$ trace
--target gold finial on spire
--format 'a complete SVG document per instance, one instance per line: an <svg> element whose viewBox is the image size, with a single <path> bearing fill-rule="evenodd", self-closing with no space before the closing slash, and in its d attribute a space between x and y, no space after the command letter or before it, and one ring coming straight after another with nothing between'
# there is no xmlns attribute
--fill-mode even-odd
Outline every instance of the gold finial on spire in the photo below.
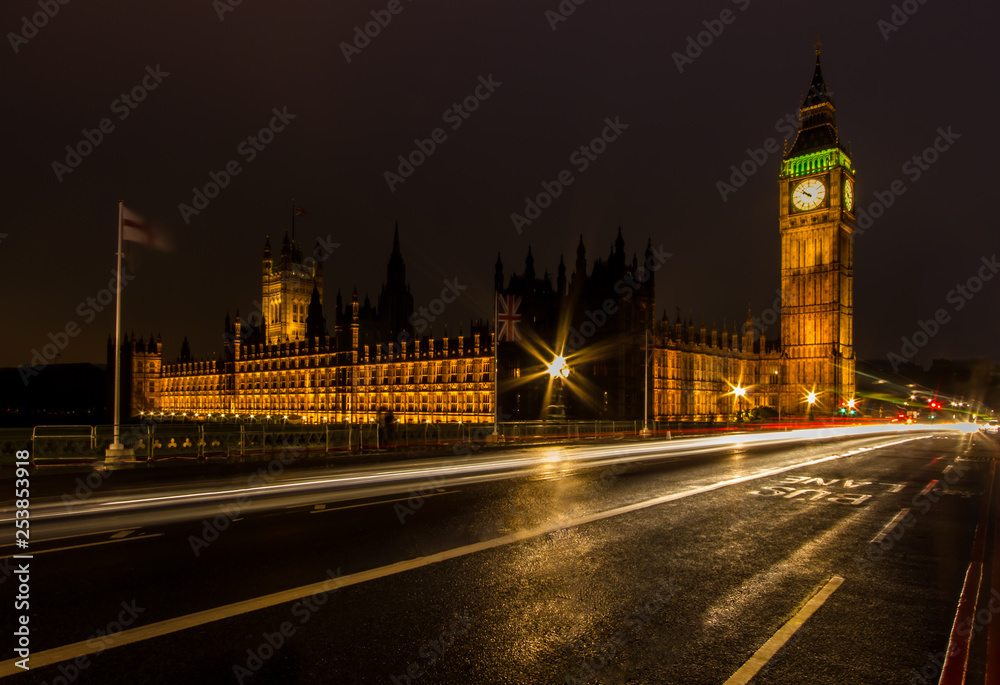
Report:
<svg viewBox="0 0 1000 685"><path fill-rule="evenodd" d="M818 34L815 49L815 53L818 57L821 54L822 44L821 40L819 35Z"/></svg>

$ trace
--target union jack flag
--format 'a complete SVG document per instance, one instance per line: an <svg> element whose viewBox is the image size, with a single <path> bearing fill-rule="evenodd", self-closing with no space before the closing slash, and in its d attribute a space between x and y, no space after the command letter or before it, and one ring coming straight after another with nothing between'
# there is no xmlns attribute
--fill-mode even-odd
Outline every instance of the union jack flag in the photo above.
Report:
<svg viewBox="0 0 1000 685"><path fill-rule="evenodd" d="M497 319L498 335L498 340L505 341L516 341L520 339L520 333L518 328L523 316L518 312L520 307L522 298L510 295L498 295Z"/></svg>

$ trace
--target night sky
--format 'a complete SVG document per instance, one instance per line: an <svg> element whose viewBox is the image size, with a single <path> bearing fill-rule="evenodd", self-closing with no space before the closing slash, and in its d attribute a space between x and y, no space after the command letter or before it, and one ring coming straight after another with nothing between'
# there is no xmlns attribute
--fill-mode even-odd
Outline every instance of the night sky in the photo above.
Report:
<svg viewBox="0 0 1000 685"><path fill-rule="evenodd" d="M592 259L606 256L621 224L630 257L650 239L673 255L657 276L657 309L721 324L770 307L779 284L777 179L781 153L769 154L754 174L724 201L718 185L770 138L781 143L813 74L816 35L823 40L823 70L836 102L841 139L850 143L858 175L858 207L867 209L898 180L904 191L855 243L855 342L859 359L884 357L942 308L950 319L915 358L925 364L935 357L998 356L1000 277L987 282L971 299L948 295L998 252L995 159L997 149L996 3L903 2L914 14L891 31L892 2L619 2L587 0L552 28L559 0L299 2L68 2L39 29L24 26L23 16L41 18L38 0L11 0L0 11L5 166L0 252L4 326L0 365L23 365L71 321L80 327L57 361L103 363L114 305L94 316L85 299L98 296L112 278L118 200L173 233L177 249L169 254L131 246L124 310L124 330L163 335L165 359L175 359L186 334L197 357L220 352L225 314L251 311L261 295L260 262L266 234L276 246L291 223L291 197L311 215L296 222L297 236L308 248L318 235L340 244L325 263L327 324L338 288L378 297L397 220L416 307L426 306L453 279L468 288L434 325L435 336L492 313L492 273L498 250L508 277L532 246L537 272L555 274L561 253L571 271L581 233ZM510 218L566 168L575 180L519 235ZM439 127L445 136L428 159L392 191L384 175ZM240 170L206 207L185 218L179 210L233 159ZM628 127L585 169L569 160L616 118ZM104 138L69 172L53 169L106 117ZM347 59L343 47L376 12L392 21ZM918 176L906 163L934 144L940 129L958 134ZM466 119L446 113L492 77L492 92ZM676 57L707 25L722 32L679 70ZM283 128L260 150L245 142L273 121ZM137 87L144 99L130 108L119 99ZM281 125L273 109L295 116Z"/></svg>

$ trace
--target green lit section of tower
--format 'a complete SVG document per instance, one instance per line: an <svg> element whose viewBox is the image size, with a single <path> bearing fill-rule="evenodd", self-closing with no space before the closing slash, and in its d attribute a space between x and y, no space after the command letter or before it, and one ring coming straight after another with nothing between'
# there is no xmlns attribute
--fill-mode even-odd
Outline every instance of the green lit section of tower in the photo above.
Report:
<svg viewBox="0 0 1000 685"><path fill-rule="evenodd" d="M852 160L844 149L837 148L797 156L783 161L781 174L782 178L798 177L829 170L839 166L845 168L853 175L855 171Z"/></svg>

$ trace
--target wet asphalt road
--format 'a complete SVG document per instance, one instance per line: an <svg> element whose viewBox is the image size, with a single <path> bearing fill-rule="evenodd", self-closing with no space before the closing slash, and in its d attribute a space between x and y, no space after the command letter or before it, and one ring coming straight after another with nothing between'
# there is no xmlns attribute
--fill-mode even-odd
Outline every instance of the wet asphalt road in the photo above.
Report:
<svg viewBox="0 0 1000 685"><path fill-rule="evenodd" d="M119 540L36 555L31 564L31 644L33 653L90 640L86 656L14 675L10 683L724 683L834 576L844 581L756 675L752 683L911 683L921 671L936 683L934 656L946 650L990 468L999 453L996 437L951 434L888 436L752 449L566 471L557 457L517 479L472 484L427 482L405 494L237 513L213 537L201 520L39 543L31 551ZM143 626L329 579L330 592L250 611L95 653L104 633ZM336 579L443 552L447 558L340 587ZM15 592L8 559L0 560L0 593L6 606ZM880 545L869 542L905 507L911 514ZM976 682L985 653L984 638L974 642L969 682ZM670 495L676 499L596 518L592 515ZM467 551L464 547L491 540L502 542ZM5 616L2 634L10 636L14 624Z"/></svg>

